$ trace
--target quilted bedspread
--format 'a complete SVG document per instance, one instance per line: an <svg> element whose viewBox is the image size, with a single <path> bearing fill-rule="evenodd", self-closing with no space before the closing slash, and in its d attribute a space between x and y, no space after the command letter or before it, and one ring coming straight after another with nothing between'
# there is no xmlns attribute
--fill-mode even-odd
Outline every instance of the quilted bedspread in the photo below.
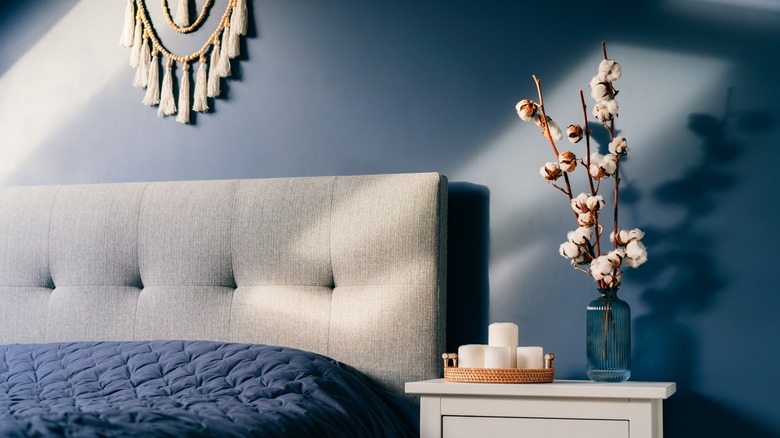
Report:
<svg viewBox="0 0 780 438"><path fill-rule="evenodd" d="M152 341L148 342L94 342L0 345L0 436L212 436L227 437L238 436L291 437L350 436L367 437L416 435L419 420L416 405L373 386L366 377L350 367L323 356L299 350L261 345L192 341Z"/></svg>

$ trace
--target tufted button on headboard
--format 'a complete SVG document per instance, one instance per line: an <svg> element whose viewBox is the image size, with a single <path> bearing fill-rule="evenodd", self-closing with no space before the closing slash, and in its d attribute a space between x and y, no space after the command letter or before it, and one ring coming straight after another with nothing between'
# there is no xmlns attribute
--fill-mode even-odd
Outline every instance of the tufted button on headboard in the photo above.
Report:
<svg viewBox="0 0 780 438"><path fill-rule="evenodd" d="M402 395L404 382L441 376L439 356L444 349L445 310L447 181L443 175L427 173L359 176L13 187L0 189L0 343L31 343L85 340L201 339L289 346L317 352L357 367L386 387Z"/></svg>

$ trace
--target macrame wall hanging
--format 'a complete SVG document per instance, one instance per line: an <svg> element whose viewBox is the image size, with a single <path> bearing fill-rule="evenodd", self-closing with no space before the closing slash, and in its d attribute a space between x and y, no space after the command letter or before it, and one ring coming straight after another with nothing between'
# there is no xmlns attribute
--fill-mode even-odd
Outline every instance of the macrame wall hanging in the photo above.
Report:
<svg viewBox="0 0 780 438"><path fill-rule="evenodd" d="M220 79L230 76L230 59L239 56L240 36L247 34L247 9L246 0L230 0L218 26L199 50L186 56L177 55L167 50L154 30L144 0L127 0L124 24L119 44L131 48L130 65L137 70L132 85L146 90L142 103L149 106L158 106L158 116L166 116L177 114L176 121L186 124L190 122L190 110L200 112L209 111L207 97L217 98L220 93ZM196 19L191 22L188 8L189 0L179 0L175 16L171 17L168 0L161 0L161 5L166 22L178 33L187 34L196 31L205 21L215 0L206 0ZM178 89L178 106L174 94L172 67L177 61L182 67L181 79ZM198 61L199 65L193 91L190 86L190 64ZM166 60L162 82L159 77L161 58Z"/></svg>

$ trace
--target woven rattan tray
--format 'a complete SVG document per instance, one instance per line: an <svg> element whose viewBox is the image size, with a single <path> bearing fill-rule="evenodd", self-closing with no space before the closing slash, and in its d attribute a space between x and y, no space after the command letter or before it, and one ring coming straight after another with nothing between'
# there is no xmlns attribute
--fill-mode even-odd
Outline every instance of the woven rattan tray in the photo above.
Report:
<svg viewBox="0 0 780 438"><path fill-rule="evenodd" d="M446 353L442 355L445 364L444 373L444 380L451 382L480 383L549 383L554 381L554 368L552 364L555 355L549 354L545 355L546 363L546 368L534 369L505 368L501 369L479 368L461 368L457 367L457 354L450 353Z"/></svg>

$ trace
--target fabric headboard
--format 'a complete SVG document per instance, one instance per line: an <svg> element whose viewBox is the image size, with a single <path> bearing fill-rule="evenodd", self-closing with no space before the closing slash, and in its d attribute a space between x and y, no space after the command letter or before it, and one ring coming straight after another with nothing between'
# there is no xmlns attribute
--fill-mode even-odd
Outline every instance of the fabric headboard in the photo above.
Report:
<svg viewBox="0 0 780 438"><path fill-rule="evenodd" d="M441 376L440 354L444 351L445 310L447 181L443 175L428 173L358 176L17 187L0 188L0 343L35 343L65 341L192 339L283 345L317 352L355 366L389 389L402 394L404 382Z"/></svg>

